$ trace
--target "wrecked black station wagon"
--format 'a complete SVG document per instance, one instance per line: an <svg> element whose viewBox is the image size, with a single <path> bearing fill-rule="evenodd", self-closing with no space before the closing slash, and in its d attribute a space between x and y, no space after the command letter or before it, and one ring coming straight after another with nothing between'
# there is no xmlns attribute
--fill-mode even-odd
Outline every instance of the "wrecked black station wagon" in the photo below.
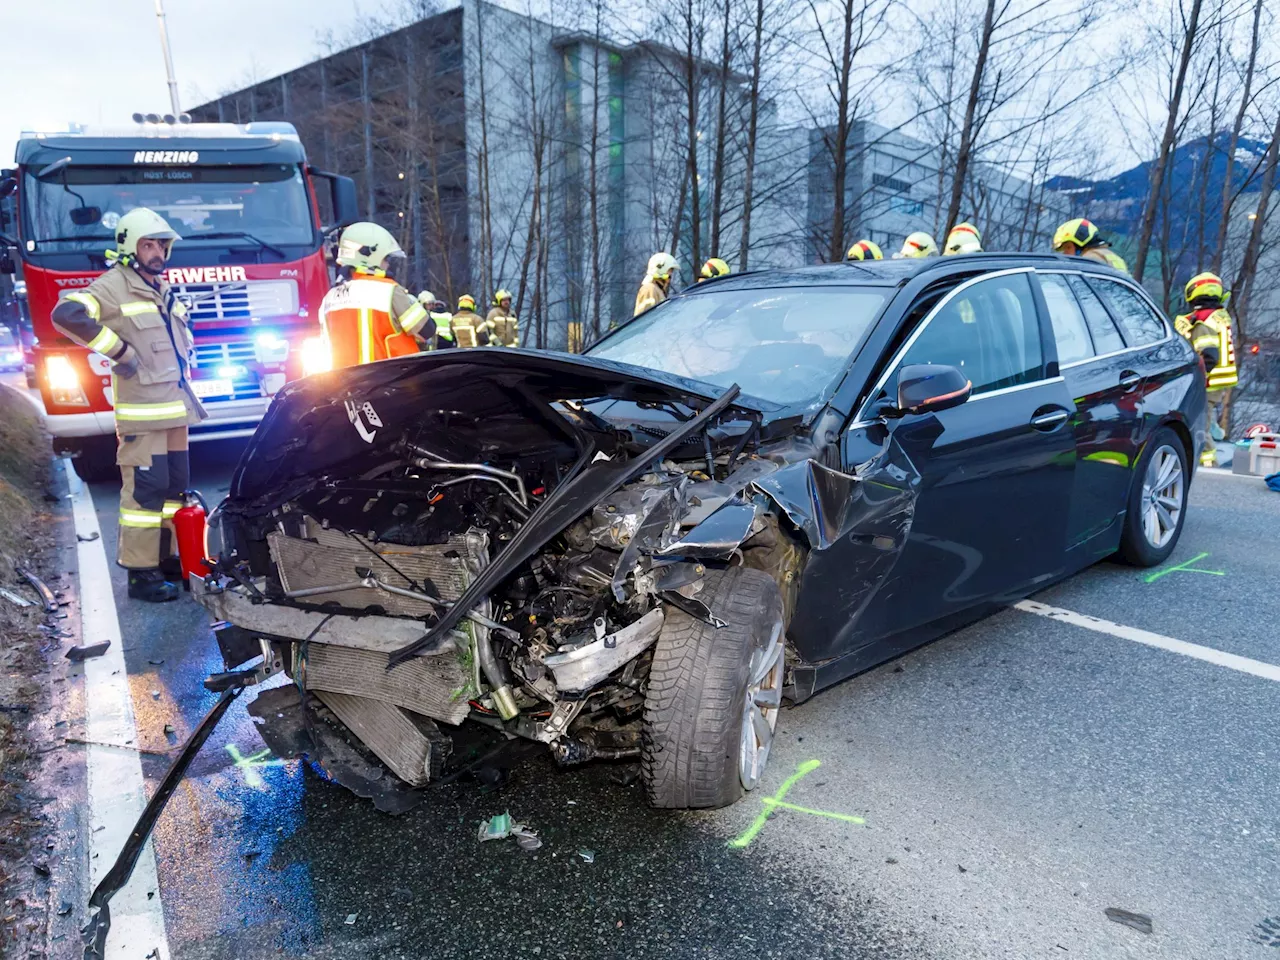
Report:
<svg viewBox="0 0 1280 960"><path fill-rule="evenodd" d="M285 387L250 442L210 526L221 549L213 572L192 587L216 619L226 665L241 682L288 672L402 779L418 786L441 774L454 726L477 721L544 744L561 763L638 758L650 802L666 808L730 804L761 780L784 701L796 702L1118 551L1135 564L1160 563L1180 534L1191 472L1205 432L1203 373L1192 350L1129 278L1094 263L1054 256L984 254L935 260L847 264L738 275L702 284L619 328L580 356L530 350L471 349L430 353L320 374Z"/></svg>

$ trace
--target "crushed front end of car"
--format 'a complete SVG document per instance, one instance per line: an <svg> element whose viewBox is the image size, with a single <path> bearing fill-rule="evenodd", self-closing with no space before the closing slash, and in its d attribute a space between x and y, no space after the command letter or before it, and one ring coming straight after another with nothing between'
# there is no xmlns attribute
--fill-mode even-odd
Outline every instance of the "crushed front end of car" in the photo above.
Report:
<svg viewBox="0 0 1280 960"><path fill-rule="evenodd" d="M192 586L199 601L224 625L218 634L228 669L258 682L280 671L317 698L402 780L417 786L439 776L449 749L448 729L469 719L546 745L560 763L632 758L640 760L650 800L661 807L716 806L731 802L756 783L765 765L783 694L787 664L785 637L811 538L802 526L832 522L823 488L853 479L820 465L795 418L769 420L769 405L725 390L620 364L528 351L457 351L351 368L293 383L281 393L249 445L210 527L220 549L212 573Z"/></svg>

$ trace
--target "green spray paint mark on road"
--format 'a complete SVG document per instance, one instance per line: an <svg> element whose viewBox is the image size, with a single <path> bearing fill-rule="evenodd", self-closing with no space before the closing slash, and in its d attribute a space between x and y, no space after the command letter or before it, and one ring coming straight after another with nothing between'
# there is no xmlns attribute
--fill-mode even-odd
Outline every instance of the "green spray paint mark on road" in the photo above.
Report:
<svg viewBox="0 0 1280 960"><path fill-rule="evenodd" d="M258 772L258 768L284 766L285 760L277 758L271 758L271 750L265 749L246 757L242 755L234 744L227 744L225 748L232 758L236 768L242 771L248 786L258 788L264 786L264 781Z"/></svg>
<svg viewBox="0 0 1280 960"><path fill-rule="evenodd" d="M1203 552L1180 564L1158 570L1142 577L1144 583L1151 583L1171 573L1178 572L1185 572L1221 576L1227 575L1223 571L1200 569L1191 565L1211 555L1207 552Z"/></svg>
<svg viewBox="0 0 1280 960"><path fill-rule="evenodd" d="M746 831L728 843L729 848L742 849L749 845L760 832L771 815L777 810L783 809L805 814L861 825L866 824L863 818L846 814L813 809L786 802L784 798L795 784L822 764L818 759L811 759L800 764L795 773L786 779L773 796L761 798L763 809Z"/></svg>

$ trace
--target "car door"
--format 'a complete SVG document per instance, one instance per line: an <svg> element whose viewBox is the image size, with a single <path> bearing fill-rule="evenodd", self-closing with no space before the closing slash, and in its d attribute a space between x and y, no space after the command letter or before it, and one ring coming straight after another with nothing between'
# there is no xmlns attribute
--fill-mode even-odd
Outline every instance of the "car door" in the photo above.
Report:
<svg viewBox="0 0 1280 960"><path fill-rule="evenodd" d="M1020 595L1063 571L1067 512L1074 472L1074 441L1068 425L1073 405L1038 313L1029 269L984 276L958 286L927 316L883 372L862 416L845 438L845 469L874 460L878 451L893 449L918 476L908 536L895 564L854 619L834 636L806 636L805 623L794 624L790 635L806 660L863 652L867 666L879 659L876 643L888 635L948 617L988 601ZM900 366L918 363L948 363L966 373L974 390L966 404L938 413L879 422L868 411L891 389ZM862 559L855 553L866 548L856 536L811 557L805 587L826 575L828 586ZM798 606L825 603L827 612L841 594L823 600L809 590Z"/></svg>
<svg viewBox="0 0 1280 960"><path fill-rule="evenodd" d="M1052 327L1061 372L1075 408L1071 422L1077 457L1066 531L1070 567L1083 567L1116 549L1133 464L1138 454L1139 411L1142 377L1123 336L1096 295L1078 274L1055 271L1038 271L1038 279Z"/></svg>

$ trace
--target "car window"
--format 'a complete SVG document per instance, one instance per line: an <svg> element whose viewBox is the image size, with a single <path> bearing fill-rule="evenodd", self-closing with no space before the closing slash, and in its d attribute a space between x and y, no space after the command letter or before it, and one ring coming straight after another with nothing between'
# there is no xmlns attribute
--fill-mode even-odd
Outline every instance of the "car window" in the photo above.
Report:
<svg viewBox="0 0 1280 960"><path fill-rule="evenodd" d="M1139 295L1125 284L1101 278L1090 278L1090 283L1098 292L1126 332L1130 346L1138 346L1158 341L1166 336L1164 322Z"/></svg>
<svg viewBox="0 0 1280 960"><path fill-rule="evenodd" d="M1077 362L1094 356L1095 352L1082 310L1063 275L1042 273L1039 278L1048 309L1057 349L1059 363L1063 365Z"/></svg>
<svg viewBox="0 0 1280 960"><path fill-rule="evenodd" d="M639 316L588 350L588 355L647 367L725 387L736 382L744 393L782 405L813 403L846 368L849 358L878 315L888 296L889 287L817 286L735 289L707 284L712 288L673 298Z"/></svg>
<svg viewBox="0 0 1280 960"><path fill-rule="evenodd" d="M1126 345L1122 336L1111 317L1096 294L1083 278L1077 275L1068 275L1066 279L1082 309L1098 355L1104 355L1124 349Z"/></svg>
<svg viewBox="0 0 1280 960"><path fill-rule="evenodd" d="M926 363L947 364L959 368L972 381L974 394L1035 381L1042 378L1042 355L1036 311L1027 274L1017 274L980 281L960 291L942 306L904 356L902 364Z"/></svg>

